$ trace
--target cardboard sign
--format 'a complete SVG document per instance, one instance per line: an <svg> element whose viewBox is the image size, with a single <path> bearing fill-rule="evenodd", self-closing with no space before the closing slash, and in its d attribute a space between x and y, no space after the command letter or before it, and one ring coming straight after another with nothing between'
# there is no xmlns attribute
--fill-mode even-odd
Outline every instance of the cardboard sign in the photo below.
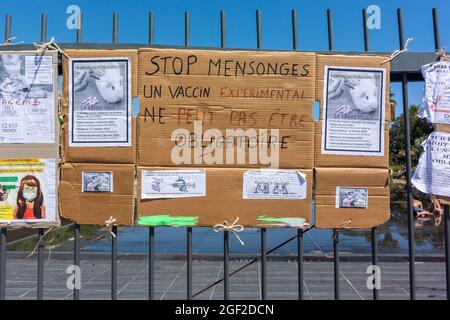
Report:
<svg viewBox="0 0 450 320"><path fill-rule="evenodd" d="M118 164L99 164L67 163L61 167L61 181L59 189L60 199L60 210L61 216L81 224L95 224L104 225L106 220L113 216L116 220L116 225L133 225L134 215L134 165ZM109 176L105 175L108 172Z"/></svg>
<svg viewBox="0 0 450 320"><path fill-rule="evenodd" d="M121 139L121 144L128 145L118 148L112 145L107 145L112 143L110 138L107 144L102 145L95 141L88 146L80 146L79 142L77 146L70 146L69 133L70 114L69 105L69 74L69 59L63 57L63 114L65 122L63 128L63 156L64 162L89 163L107 163L130 164L135 162L136 154L136 119L132 118L130 123L128 115L121 125L118 116L115 117L116 129L113 130L129 137L129 141L123 142L127 139ZM129 67L127 75L121 75L128 79L128 89L130 90L127 99L137 96L138 55L136 50L92 50L78 49L76 50L65 50L66 54L73 60L82 59L96 60L105 59L109 60L117 57L129 59ZM92 81L92 90L97 89L97 84L93 85L96 81ZM127 111L131 112L131 107L128 100L128 107ZM101 100L102 96L98 94L96 99ZM123 128L130 129L124 133ZM94 103L88 99L86 102Z"/></svg>
<svg viewBox="0 0 450 320"><path fill-rule="evenodd" d="M153 49L141 49L139 53L139 83L138 92L141 105L138 123L138 150L137 161L139 165L159 166L200 166L313 168L314 128L312 109L315 92L315 53L194 50Z"/></svg>
<svg viewBox="0 0 450 320"><path fill-rule="evenodd" d="M356 169L350 168L316 168L315 216L315 225L319 228L368 228L380 225L388 220L390 216L389 175L389 169L363 168Z"/></svg>
<svg viewBox="0 0 450 320"><path fill-rule="evenodd" d="M17 227L41 227L58 226L59 222L57 200L57 186L58 176L57 159L2 159L0 162L0 226Z"/></svg>
<svg viewBox="0 0 450 320"><path fill-rule="evenodd" d="M382 64L388 56L376 56L317 54L316 79L316 99L319 100L321 109L320 120L316 125L315 146L315 167L322 167L388 168L389 164L389 135L388 131L389 125L385 121L385 114L390 115L389 90L389 63ZM371 75L381 72L380 80L373 79L357 80L354 84L348 83L349 75L356 79L360 78L359 74L366 74L367 79L367 72ZM353 124L350 130L348 122L353 122L357 118L361 118L357 125ZM373 103L361 102L364 96ZM328 131L331 127L333 131L331 137ZM331 124L327 115L331 116L333 122ZM330 74L327 70L333 70L334 74ZM327 99L327 92L329 97L334 99ZM373 94L369 99L369 92Z"/></svg>
<svg viewBox="0 0 450 320"><path fill-rule="evenodd" d="M304 199L284 199L280 197L271 199L243 199L244 185L244 174L249 170L242 168L206 168L206 195L200 197L143 199L142 176L146 171L173 170L175 174L178 169L162 167L138 167L138 184L137 219L138 225L143 225L194 226L204 226L211 227L226 220L231 223L239 216L239 224L248 227L306 227L305 223L311 224L312 206L312 191L313 179L312 170L308 169L299 170L299 174L306 180L302 186L306 187Z"/></svg>

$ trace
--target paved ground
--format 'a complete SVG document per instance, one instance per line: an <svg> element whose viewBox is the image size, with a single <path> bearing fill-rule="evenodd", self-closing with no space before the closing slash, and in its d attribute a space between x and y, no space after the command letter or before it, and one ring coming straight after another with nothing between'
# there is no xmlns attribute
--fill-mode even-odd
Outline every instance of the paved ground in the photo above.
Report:
<svg viewBox="0 0 450 320"><path fill-rule="evenodd" d="M146 255L119 255L118 264L118 299L148 299L148 264ZM81 262L81 273L82 287L80 293L81 299L110 299L110 259L108 254L83 254ZM19 253L8 253L6 293L7 299L36 299L36 258L25 259ZM156 262L155 285L155 299L186 299L186 261L169 259L159 256ZM267 285L268 299L298 299L297 275L297 263L285 261L268 261L267 266L268 277ZM45 262L44 299L73 299L72 291L66 288L67 276L66 269L72 262L70 254L53 253ZM304 284L305 299L333 299L333 263L328 261L316 262L306 261L304 265ZM381 282L380 299L409 299L409 279L407 262L380 262L381 272ZM445 299L445 275L443 262L418 262L416 266L417 278L417 299ZM340 269L341 299L372 299L372 292L366 286L367 276L366 269L370 262L341 262ZM247 268L230 278L230 299L261 299L260 276L260 263L255 263ZM223 265L219 258L215 261L197 260L193 261L193 289L194 293L222 277L223 273ZM197 299L223 299L223 285L219 284L197 297ZM234 270L249 261L230 261L230 271Z"/></svg>

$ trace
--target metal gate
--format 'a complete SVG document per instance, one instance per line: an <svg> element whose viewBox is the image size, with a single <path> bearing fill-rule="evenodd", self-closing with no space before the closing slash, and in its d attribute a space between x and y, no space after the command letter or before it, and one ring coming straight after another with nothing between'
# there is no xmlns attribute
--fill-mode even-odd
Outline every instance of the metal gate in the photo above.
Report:
<svg viewBox="0 0 450 320"><path fill-rule="evenodd" d="M408 209L409 280L410 291L410 299L414 300L416 295L414 232L413 225L414 219L412 201L411 176L411 153L409 115L408 82L423 80L420 71L421 66L436 60L435 50L441 49L438 18L438 9L432 9L434 40L434 50L421 53L406 52L394 59L391 63L391 82L401 82L402 90L403 111L406 139L406 190ZM297 240L298 286L298 299L302 300L304 295L303 288L304 277L303 270L303 238L305 231L299 229L296 236L292 237L268 251L267 244L266 228L260 228L260 242L261 255L242 267L230 273L229 264L229 232L224 230L223 241L223 256L224 278L217 281L210 286L196 293L192 292L192 228L188 227L186 231L186 248L187 276L186 299L191 299L211 287L222 281L224 282L224 300L229 299L229 277L256 261L261 260L261 298L266 300L267 266L266 268L267 255L293 240ZM59 44L63 48L82 48L89 49L160 47L154 44L154 13L150 12L148 16L148 44L118 44L119 20L118 13L113 13L112 38L112 44L83 44L82 37L81 13L79 17L80 24L76 36L76 43L69 43ZM44 229L38 229L37 268L37 300L43 299L44 281L44 245L42 240L44 235ZM148 251L149 272L148 295L149 299L154 299L155 267L155 227L148 227L149 244ZM450 301L450 231L449 206L445 205L444 210L446 291L447 297ZM5 299L6 279L6 260L7 228L2 228L0 232L0 300ZM334 296L337 301L340 297L339 272L339 229L334 229L333 243L334 261ZM117 299L117 237L111 237L111 300ZM74 224L74 242L73 261L76 266L80 266L80 225ZM334 52L333 18L332 11L328 8L326 15L328 30L328 52ZM405 49L405 40L402 9L397 9L398 36L399 50ZM363 10L361 24L363 30L364 52L370 52L370 43L367 23L367 11ZM297 20L296 11L292 9L292 50L299 50ZM373 265L378 265L377 232L377 227L371 229L371 248ZM186 11L184 15L184 47L190 47L190 13ZM261 50L263 39L261 29L261 12L256 10L256 32L257 48ZM220 11L220 24L221 48L226 49L226 24L225 13ZM12 26L12 15L6 15L5 24L5 44L11 38ZM47 14L41 14L41 42L47 42ZM34 50L33 45L0 45L0 50ZM80 289L74 289L74 299L79 300ZM373 288L373 299L378 300L378 289ZM113 226L112 231L117 236L117 227ZM61 74L61 61L59 61L59 73Z"/></svg>

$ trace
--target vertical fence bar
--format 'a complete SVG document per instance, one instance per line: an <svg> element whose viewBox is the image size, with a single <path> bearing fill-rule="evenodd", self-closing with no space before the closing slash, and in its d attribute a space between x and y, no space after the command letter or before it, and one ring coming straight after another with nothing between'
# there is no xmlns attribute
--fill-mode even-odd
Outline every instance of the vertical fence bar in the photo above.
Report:
<svg viewBox="0 0 450 320"><path fill-rule="evenodd" d="M149 44L152 45L154 44L154 14L153 12L149 12Z"/></svg>
<svg viewBox="0 0 450 320"><path fill-rule="evenodd" d="M339 245L338 247L339 241L339 229L333 229L333 244L334 266L334 292L335 300L339 300L340 296L340 286L339 265ZM334 37L333 32L332 13L331 9L327 9L327 16L328 38L328 50L333 52L334 48Z"/></svg>
<svg viewBox="0 0 450 320"><path fill-rule="evenodd" d="M267 297L266 286L266 278L267 274L266 270L267 266L266 264L267 260L266 234L266 228L261 228L260 232L261 238L261 299L265 301ZM256 27L257 45L257 49L261 49L262 45L261 19L261 15L260 10L256 10Z"/></svg>
<svg viewBox="0 0 450 320"><path fill-rule="evenodd" d="M154 300L154 282L155 276L154 278L155 271L154 273L155 267L155 234L154 236L155 231L154 227L149 227L149 300Z"/></svg>
<svg viewBox="0 0 450 320"><path fill-rule="evenodd" d="M223 234L224 244L224 258L223 256L224 262L224 300L229 300L229 231L224 230ZM220 24L221 44L221 48L225 48L226 44L226 29L225 14L223 10L220 13Z"/></svg>
<svg viewBox="0 0 450 320"><path fill-rule="evenodd" d="M111 300L116 300L117 298L117 226L113 226L112 229L112 233L116 236L112 236L111 251Z"/></svg>
<svg viewBox="0 0 450 320"><path fill-rule="evenodd" d="M444 225L445 247L445 259L446 279L446 286L447 300L450 300L450 207L447 203L444 206Z"/></svg>
<svg viewBox="0 0 450 320"><path fill-rule="evenodd" d="M12 16L8 14L5 17L5 42L7 42L11 37L11 30Z"/></svg>
<svg viewBox="0 0 450 320"><path fill-rule="evenodd" d="M303 301L303 284L304 280L303 263L303 230L298 228L297 233L297 251L298 259L297 263L298 271L298 299ZM293 50L298 50L298 41L297 22L297 18L296 11L294 8L291 13L292 21Z"/></svg>
<svg viewBox="0 0 450 320"><path fill-rule="evenodd" d="M44 279L43 281L44 275L44 247L43 243L44 229L40 228L38 230L38 257L37 284L37 300L42 300L43 298L43 285Z"/></svg>
<svg viewBox="0 0 450 320"><path fill-rule="evenodd" d="M0 229L0 300L4 300L5 299L6 287L6 264L7 242L7 228L6 227Z"/></svg>
<svg viewBox="0 0 450 320"><path fill-rule="evenodd" d="M7 228L0 228L0 300L4 300L6 291L6 264L7 242ZM5 19L5 41L6 43L11 36L11 16L6 14Z"/></svg>
<svg viewBox="0 0 450 320"><path fill-rule="evenodd" d="M334 49L334 41L333 32L332 17L332 13L331 9L327 9L327 17L328 35L328 49L329 51L333 51Z"/></svg>
<svg viewBox="0 0 450 320"><path fill-rule="evenodd" d="M297 50L298 49L298 45L297 26L297 18L296 11L294 8L291 12L292 24L292 30L293 50Z"/></svg>
<svg viewBox="0 0 450 320"><path fill-rule="evenodd" d="M447 300L450 300L450 221L449 214L450 208L448 204L443 204L444 212L444 231L445 253L445 259L446 281L446 288ZM433 8L432 10L434 35L435 49L436 51L440 49L440 36L439 27L438 12L437 8Z"/></svg>
<svg viewBox="0 0 450 320"><path fill-rule="evenodd" d="M187 264L186 262L187 270L187 300L192 300L192 227L188 227L187 230L186 244L187 252ZM185 45L187 48L190 44L190 16L188 11L185 11L184 16Z"/></svg>
<svg viewBox="0 0 450 320"><path fill-rule="evenodd" d="M299 300L303 300L303 290L304 292L303 285L304 280L303 259L304 261L303 254L303 230L298 228L297 232L297 236L298 264L298 298Z"/></svg>
<svg viewBox="0 0 450 320"><path fill-rule="evenodd" d="M79 269L80 265L80 224L74 223L74 265L78 267ZM82 16L81 12L79 12L77 17L77 21L76 42L78 44L82 42ZM80 296L80 290L77 285L75 285L73 295L74 293L74 300L79 300Z"/></svg>
<svg viewBox="0 0 450 320"><path fill-rule="evenodd" d="M407 73L402 73L402 87L403 111L405 132L406 166L406 175L407 179L406 186L408 217L408 233L409 255L409 266L410 288L410 299L415 301L415 259L414 236L414 230L413 226L414 220L414 216L412 202L411 170L411 153L410 132L409 109L408 86ZM400 49L404 49L405 41L404 41L403 18L402 9L397 9L398 28Z"/></svg>
<svg viewBox="0 0 450 320"><path fill-rule="evenodd" d="M378 259L377 236L377 227L373 227L371 230L371 238L372 260L372 265L374 266L378 265ZM366 9L363 9L362 12L363 25L364 47L364 51L366 52L370 51L370 47L369 32L367 25L367 19L368 17ZM374 285L373 292L373 300L378 300L378 290ZM377 272L374 269L373 273ZM374 280L373 279L375 285L375 278Z"/></svg>
<svg viewBox="0 0 450 320"><path fill-rule="evenodd" d="M433 8L432 10L433 22L434 40L435 44L435 50L441 49L440 48L440 38L439 25L437 8Z"/></svg>
<svg viewBox="0 0 450 320"><path fill-rule="evenodd" d="M155 231L154 227L148 227L149 235L149 275L148 273L149 279L149 300L154 300L154 294L155 264ZM152 45L154 44L154 13L149 11L149 44Z"/></svg>
<svg viewBox="0 0 450 320"><path fill-rule="evenodd" d="M340 260L339 255L339 229L334 229L333 232L333 242L334 262L334 294L335 300L339 300L340 298L340 289L339 264Z"/></svg>
<svg viewBox="0 0 450 320"><path fill-rule="evenodd" d="M117 226L113 225L112 230L113 235L111 238L111 300L117 300L117 250L118 252L117 243L117 237L118 235ZM113 16L113 27L112 42L117 45L118 41L118 13L114 11Z"/></svg>
<svg viewBox="0 0 450 320"><path fill-rule="evenodd" d="M119 13L115 12L113 14L113 31L112 42L115 44L119 43L118 42L118 14Z"/></svg>
<svg viewBox="0 0 450 320"><path fill-rule="evenodd" d="M44 271L44 247L43 243L44 229L39 227L38 232L38 259L37 264L38 262L37 293L37 299L42 301L43 297L43 293ZM43 13L41 16L41 42L45 42L47 37L47 14Z"/></svg>

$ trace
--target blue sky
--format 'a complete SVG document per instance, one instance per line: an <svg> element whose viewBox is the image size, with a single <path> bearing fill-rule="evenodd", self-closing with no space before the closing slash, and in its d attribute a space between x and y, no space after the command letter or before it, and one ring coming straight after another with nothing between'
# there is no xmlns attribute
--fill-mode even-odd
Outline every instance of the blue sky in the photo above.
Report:
<svg viewBox="0 0 450 320"><path fill-rule="evenodd" d="M335 51L363 51L363 42L361 10L371 5L378 5L381 10L381 29L370 30L371 51L390 51L398 48L396 9L402 7L405 23L405 37L413 37L414 41L409 46L410 51L434 51L434 46L431 8L436 7L439 11L441 45L450 47L450 0L296 0L192 0L188 1L178 0L111 0L70 1L60 0L3 0L0 9L0 35L4 34L4 18L6 14L12 14L12 35L17 37L17 41L28 43L40 41L40 14L44 12L48 13L48 38L54 36L57 42L75 42L75 31L66 28L67 7L72 4L79 5L83 14L83 42L112 42L112 12L119 12L119 43L146 43L148 39L148 12L153 11L155 15L155 44L184 45L184 11L189 10L191 18L191 45L216 47L220 46L220 26L219 13L222 8L226 14L227 48L256 48L256 34L255 11L260 8L262 15L262 48L267 49L292 49L291 9L297 9L299 46L300 50L327 50L327 35L326 8L333 9ZM412 83L410 87L410 103L420 103L423 89L423 83ZM399 103L397 113L401 112L401 86L393 83L391 87Z"/></svg>

